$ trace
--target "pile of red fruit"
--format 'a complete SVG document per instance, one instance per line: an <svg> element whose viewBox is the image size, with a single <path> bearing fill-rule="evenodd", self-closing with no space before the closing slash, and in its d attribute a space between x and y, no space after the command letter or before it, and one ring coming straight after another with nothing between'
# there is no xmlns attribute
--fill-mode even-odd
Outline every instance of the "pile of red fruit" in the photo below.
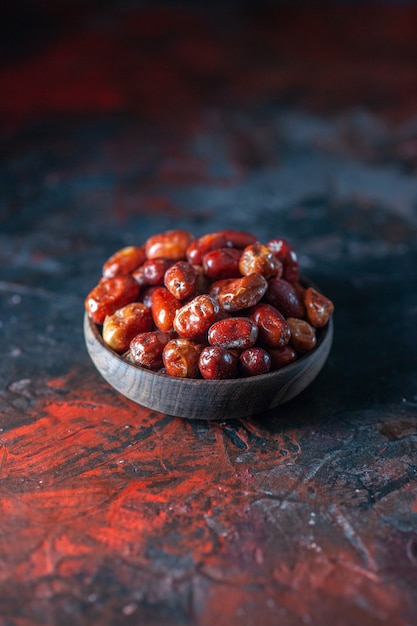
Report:
<svg viewBox="0 0 417 626"><path fill-rule="evenodd" d="M250 233L232 230L223 230L196 238L188 231L177 229L150 236L142 246L128 246L114 253L104 264L102 278L85 299L85 308L92 321L100 326L104 342L132 363L176 377L189 378L221 379L264 374L287 365L314 348L317 342L317 332L327 324L334 311L333 303L313 287L300 283L298 258L295 249L284 239L276 238L263 245Z"/></svg>

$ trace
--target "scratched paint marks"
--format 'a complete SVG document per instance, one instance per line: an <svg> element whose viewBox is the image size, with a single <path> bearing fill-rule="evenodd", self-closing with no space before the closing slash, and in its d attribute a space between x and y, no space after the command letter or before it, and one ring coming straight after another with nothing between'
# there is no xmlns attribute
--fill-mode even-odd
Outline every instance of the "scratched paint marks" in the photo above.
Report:
<svg viewBox="0 0 417 626"><path fill-rule="evenodd" d="M415 481L413 474L417 425L414 406L340 415L311 424L306 413L291 406L258 420L238 420L225 423L189 422L143 410L110 390L100 378L75 370L67 379L49 380L48 393L28 405L24 425L13 427L12 415L7 416L9 430L2 435L3 455L1 566L2 585L32 585L26 593L55 594L48 581L50 577L60 577L58 587L76 603L70 592L77 579L90 590L106 569L106 563L123 559L136 574L128 570L144 591L138 606L160 596L161 578L169 589L172 606L182 606L188 593L200 598L207 611L200 619L217 615L217 601L223 601L223 585L230 589L228 617L238 610L248 618L263 606L265 594L252 588L268 589L271 616L279 610L290 619L319 614L322 606L336 615L340 603L370 623L394 616L406 604L399 591L389 584L400 574L405 595L415 585L416 570L412 547L415 540ZM119 565L112 579L124 587ZM314 590L303 601L299 599L301 588ZM186 581L180 597L176 599L179 579Z"/></svg>
<svg viewBox="0 0 417 626"><path fill-rule="evenodd" d="M236 519L233 526L234 534L228 536L214 558L206 557L202 570L209 578L227 584L227 598L217 586L208 590L207 599L211 608L206 612L221 624L227 624L233 611L238 610L242 618L255 621L256 611L265 610L266 597L271 611L267 610L265 618L271 625L278 614L288 623L307 621L314 623L330 622L376 624L387 620L407 624L406 614L412 615L412 606L407 599L412 597L417 581L414 552L417 539L417 518L411 507L415 501L416 473L411 471L416 458L417 426L415 408L411 406L340 415L320 425L319 430L304 423L301 433L297 428L300 450L300 463L281 464L257 476L258 497L252 498L245 509L247 529L245 534ZM359 489L356 474L362 477L363 471L378 474L386 487L377 500L364 497L365 488ZM393 430L396 442L401 441L401 450L387 444L387 431L392 439ZM398 465L388 462L392 457L400 458L403 466L400 481ZM249 581L262 587L259 599ZM289 420L281 420L281 428L285 432ZM256 519L262 520L256 532ZM242 593L242 585L251 592ZM278 421L272 425L272 431L279 425ZM362 445L369 438L370 447ZM225 614L224 607L229 607L230 613ZM222 606L222 615L215 607ZM252 529L254 542L249 540ZM396 581L401 580L400 589L396 585Z"/></svg>
<svg viewBox="0 0 417 626"><path fill-rule="evenodd" d="M41 399L32 409L34 419L1 435L4 453L1 507L3 528L1 539L0 578L4 589L10 589L11 580L30 596L55 598L61 592L77 607L94 591L109 562L124 563L106 574L122 599L134 580L142 592L125 603L140 612L145 604L164 605L181 612L183 623L228 624L238 614L249 623L262 608L265 624L273 624L278 614L290 623L309 618L320 622L325 607L328 619L335 618L342 606L365 625L395 618L405 605L404 597L389 583L400 570L405 595L417 579L413 543L415 535L415 478L408 472L415 454L416 415L412 407L404 407L401 415L392 411L342 415L314 427L291 413L255 420L240 420L224 423L190 422L147 411L111 392L103 382L94 389L75 372L65 381L51 381L50 388L69 393ZM355 443L366 440L371 444L365 449ZM165 588L167 600L161 598L161 587Z"/></svg>
<svg viewBox="0 0 417 626"><path fill-rule="evenodd" d="M270 464L276 448L283 449L287 440L267 442L266 433L238 422L232 434L229 426L191 423L164 415L150 413L113 393L81 389L79 380L77 398L45 399L33 408L34 419L4 434L2 440L4 454L1 508L4 530L1 540L2 570L5 580L15 559L28 564L28 577L34 578L46 575L46 563L58 563L68 555L60 553L60 545L79 546L81 561L89 554L119 554L152 567L151 561L144 556L149 548L159 544L162 554L183 555L188 553L195 567L208 554L213 552L222 535L233 522L234 516L246 504L248 476L258 467ZM251 437L255 454L246 460L246 468L237 467L230 450L231 440L240 453L251 448ZM19 579L25 567L15 565L14 575ZM19 552L12 537L16 538L16 525L20 530ZM60 391L71 384L49 384ZM256 448L262 452L256 462Z"/></svg>
<svg viewBox="0 0 417 626"><path fill-rule="evenodd" d="M417 582L417 570L409 549L417 537L417 517L412 509L417 481L415 462L417 447L417 425L415 409L412 405L340 415L299 438L302 451L301 463L290 468L291 479L286 482L279 466L274 477L275 490L269 497L263 496L253 504L265 517L270 530L266 537L279 533L280 558L270 565L275 581L287 587L288 609L291 605L290 598L306 589L314 589L314 595L298 598L300 620L304 611L311 616L313 623L334 617L346 607L346 623L351 623L355 615L366 623L377 623L391 617L395 622L401 612L407 613L407 594L411 598ZM273 542L269 539L265 551L266 559L275 554ZM388 444L386 433L396 432L395 440ZM396 578L401 580L400 592L394 588ZM385 485L377 490L378 498L370 485ZM330 614L319 617L323 609Z"/></svg>
<svg viewBox="0 0 417 626"><path fill-rule="evenodd" d="M150 447L150 459L146 450L141 451L141 470L137 471L136 476L132 475L128 457L123 464L123 469L132 479L112 502L106 523L91 532L117 551L128 549L131 558L143 559L143 552L158 547L162 554L174 556L180 560L187 554L195 567L210 558L242 514L251 494L251 475L260 468L265 469L271 464L279 462L274 453L276 446L284 448L286 440L269 442L262 430L257 433L253 424L251 430L241 423L235 425L234 445L241 454L243 443L239 430L248 433L257 440L253 445L245 444L246 449L253 447L253 456L248 458L242 467L234 461L230 451L230 427L221 424L193 423L175 419L167 425ZM256 457L256 450L263 447L263 456Z"/></svg>

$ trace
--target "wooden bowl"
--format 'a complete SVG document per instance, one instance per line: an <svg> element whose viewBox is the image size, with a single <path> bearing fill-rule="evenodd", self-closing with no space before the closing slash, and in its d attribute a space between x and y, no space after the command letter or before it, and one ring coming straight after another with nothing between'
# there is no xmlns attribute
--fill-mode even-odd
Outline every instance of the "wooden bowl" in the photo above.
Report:
<svg viewBox="0 0 417 626"><path fill-rule="evenodd" d="M331 347L333 335L333 323L332 319L319 333L317 345L313 350L285 367L270 373L253 377L221 380L187 379L175 378L128 363L104 343L99 329L85 313L84 322L84 333L88 352L97 370L112 387L131 400L152 410L189 419L228 419L253 415L271 409L293 398L305 389L320 372L328 356Z"/></svg>

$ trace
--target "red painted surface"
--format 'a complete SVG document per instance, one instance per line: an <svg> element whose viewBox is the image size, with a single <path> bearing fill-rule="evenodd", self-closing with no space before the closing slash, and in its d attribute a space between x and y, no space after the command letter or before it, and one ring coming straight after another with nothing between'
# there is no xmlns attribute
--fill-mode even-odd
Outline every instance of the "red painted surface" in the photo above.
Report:
<svg viewBox="0 0 417 626"><path fill-rule="evenodd" d="M417 108L417 9L414 5L382 6L208 8L134 7L127 11L88 3L41 3L36 25L56 23L60 27L14 48L0 70L0 118L9 157L3 187L15 184L0 218L7 228L0 251L1 362L0 423L0 626L116 626L123 624L170 626L297 626L308 623L319 626L411 626L417 612L417 537L415 380L403 363L411 357L415 327L412 280L415 265L408 264L404 250L416 244L412 197L407 186L415 169L415 132L403 126L390 144L370 126L335 126L333 114L365 109L391 120L412 120ZM217 218L214 208L196 206L206 192L221 194L246 184L238 200L249 198L247 219L256 226L266 187L256 176L269 173L305 148L281 135L270 109L319 111L339 143L335 152L324 142L322 152L357 164L390 162L398 175L399 211L389 214L371 197L312 196L276 215L264 211L275 237L283 224L296 238L308 226L311 237L307 258L318 258L338 302L334 357L318 384L284 409L255 419L223 423L189 422L143 409L112 391L90 364L81 337L82 304L94 269L100 270L104 251L113 241L130 242L145 227L159 232L159 219L204 225L206 233ZM398 297L399 311L385 293ZM406 398L399 393L409 380ZM215 171L218 158L226 164Z"/></svg>
<svg viewBox="0 0 417 626"><path fill-rule="evenodd" d="M8 121L23 122L46 114L130 112L152 120L176 121L170 114L174 109L177 123L191 122L203 104L235 106L243 101L255 103L266 96L293 97L301 103L320 108L354 106L359 99L375 110L404 118L417 108L417 90L415 76L417 9L413 5L373 7L365 5L329 7L323 12L312 6L300 9L288 6L231 10L217 8L209 19L198 8L186 10L173 6L128 12L104 10L100 21L81 19L82 27L45 44L34 54L0 70L1 114Z"/></svg>
<svg viewBox="0 0 417 626"><path fill-rule="evenodd" d="M339 470L335 459L342 454L342 462L358 454L351 432L332 424L322 425L320 431L287 422L246 421L233 423L194 423L146 411L112 392L94 376L81 377L75 372L68 377L49 381L50 388L67 392L62 401L53 396L37 403L27 412L25 423L2 434L1 555L0 583L12 602L15 587L32 608L63 597L88 606L87 616L99 612L105 588L96 591L100 575L110 559L113 563L111 577L118 590L109 614L141 613L142 601L157 611L172 604L174 617L204 625L216 622L226 626L241 617L246 624L255 623L260 612L264 624L275 624L278 615L291 624L306 620L339 619L340 609L348 606L347 623L376 624L379 619L400 625L399 612L404 611L404 600L390 573L393 567L402 574L404 590L415 582L415 540L410 536L408 552L394 556L400 563L384 562L381 550L385 542L395 542L392 529L379 525L379 518L394 516L395 500L376 501L365 526L361 520L361 509L368 510L366 487L355 487L355 477ZM403 442L403 460L390 461L394 449L382 434L374 444L375 458L367 471L377 473L379 458L384 460L384 474L392 480L401 479L408 446ZM417 419L404 416L397 438L417 428ZM23 604L13 624L38 623L34 617L26 614ZM372 420L359 416L363 428L371 428ZM411 483L408 489L411 507L416 505ZM322 458L315 458L314 445L321 446ZM189 604L183 606L185 585ZM347 503L356 501L353 514Z"/></svg>

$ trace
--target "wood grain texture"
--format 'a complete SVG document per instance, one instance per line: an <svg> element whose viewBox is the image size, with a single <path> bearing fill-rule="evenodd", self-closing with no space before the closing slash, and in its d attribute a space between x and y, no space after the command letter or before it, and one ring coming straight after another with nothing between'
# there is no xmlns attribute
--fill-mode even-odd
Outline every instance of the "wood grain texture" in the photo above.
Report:
<svg viewBox="0 0 417 626"><path fill-rule="evenodd" d="M331 347L333 335L333 321L331 320L319 337L318 344L314 350L293 363L280 370L251 378L241 378L229 380L201 380L173 378L132 365L106 346L97 327L85 313L84 322L84 331L87 349L96 368L109 384L125 396L139 404L156 411L190 419L230 419L253 415L275 407L293 398L300 393L311 383L321 370L328 356Z"/></svg>

